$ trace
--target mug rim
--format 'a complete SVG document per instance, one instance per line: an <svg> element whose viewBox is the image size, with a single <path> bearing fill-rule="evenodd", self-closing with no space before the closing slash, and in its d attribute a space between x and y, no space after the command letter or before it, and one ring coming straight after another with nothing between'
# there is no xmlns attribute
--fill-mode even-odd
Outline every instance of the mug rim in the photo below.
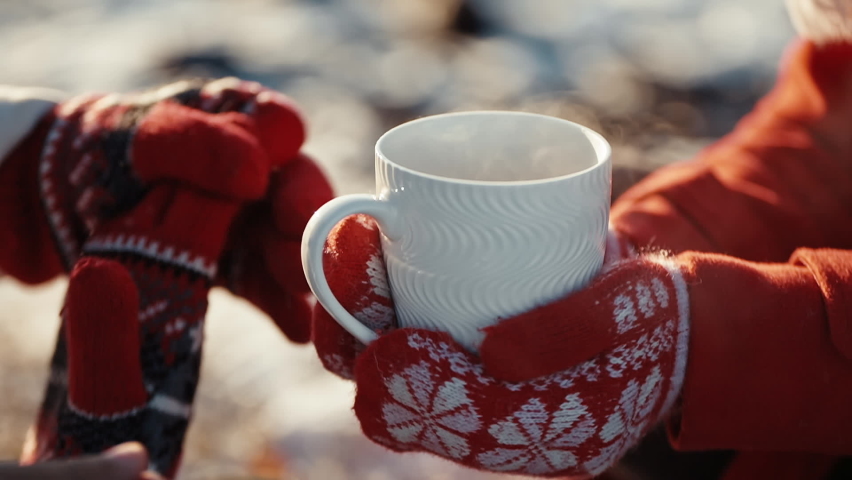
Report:
<svg viewBox="0 0 852 480"><path fill-rule="evenodd" d="M539 185L558 182L583 175L609 164L612 154L612 148L609 142L598 132L584 125L554 116L529 112L501 110L470 110L423 116L415 119L404 122L390 129L380 136L375 145L375 155L383 161L397 169L415 176L442 182L469 185L502 186L514 186ZM431 174L403 166L387 157L382 151L381 147L383 142L397 130L411 125L448 117L463 116L496 115L509 116L525 116L559 122L580 130L586 135L595 151L595 164L584 169L567 174L530 180L471 180ZM603 147L603 151L599 153L591 138L597 139Z"/></svg>

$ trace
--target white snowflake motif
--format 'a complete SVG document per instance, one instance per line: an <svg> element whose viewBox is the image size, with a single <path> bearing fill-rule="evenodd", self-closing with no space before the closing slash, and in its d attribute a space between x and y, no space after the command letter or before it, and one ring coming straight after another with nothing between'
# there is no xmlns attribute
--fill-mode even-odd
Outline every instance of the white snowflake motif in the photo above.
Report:
<svg viewBox="0 0 852 480"><path fill-rule="evenodd" d="M652 421L651 414L658 405L662 391L662 377L659 366L655 367L641 386L636 380L631 380L623 392L619 403L598 434L599 438L608 444L600 450L598 455L585 463L584 468L589 472L596 475L610 466L644 434L650 421Z"/></svg>
<svg viewBox="0 0 852 480"><path fill-rule="evenodd" d="M619 378L647 368L650 365L657 363L662 355L673 349L675 344L674 335L676 324L673 319L658 326L651 331L625 344L619 346L603 357L606 371L611 378Z"/></svg>
<svg viewBox="0 0 852 480"><path fill-rule="evenodd" d="M495 379L486 375L481 364L472 362L466 354L450 347L450 345L444 342L436 342L430 338L425 338L417 333L413 333L408 336L408 346L415 350L424 350L434 362L446 362L452 372L475 380L482 385L491 385L496 383ZM523 384L517 384L518 388Z"/></svg>
<svg viewBox="0 0 852 480"><path fill-rule="evenodd" d="M667 289L660 279L654 278L649 286L646 282L640 281L629 286L626 292L618 295L613 301L613 317L616 323L618 333L623 333L635 328L638 321L638 312L645 318L652 318L656 313L658 308L668 308L670 299Z"/></svg>
<svg viewBox="0 0 852 480"><path fill-rule="evenodd" d="M541 400L533 398L512 415L492 425L488 431L503 446L480 454L476 458L482 466L488 470L540 475L561 472L576 465L578 460L573 452L595 433L595 425L580 397L576 394L565 396L565 400L556 411L551 412Z"/></svg>
<svg viewBox="0 0 852 480"><path fill-rule="evenodd" d="M387 274L384 263L379 254L374 253L366 263L366 272L369 278L363 282L371 294L385 300L376 301L369 295L362 296L360 303L364 307L353 314L358 320L372 330L384 330L394 325L395 317L394 309L389 305L391 294L387 279Z"/></svg>
<svg viewBox="0 0 852 480"><path fill-rule="evenodd" d="M403 444L418 445L441 456L460 459L468 455L471 450L466 436L479 430L481 426L480 417L468 396L465 382L459 378L452 378L445 380L434 379L427 362L421 362L406 369L400 374L394 375L385 381L388 392L394 401L385 403L382 410L389 434L397 441Z"/></svg>

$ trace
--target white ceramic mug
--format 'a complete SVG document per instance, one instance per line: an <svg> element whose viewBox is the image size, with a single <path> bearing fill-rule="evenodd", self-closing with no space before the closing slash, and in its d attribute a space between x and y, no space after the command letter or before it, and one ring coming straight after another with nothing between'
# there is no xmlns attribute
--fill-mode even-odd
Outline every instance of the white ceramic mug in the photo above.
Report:
<svg viewBox="0 0 852 480"><path fill-rule="evenodd" d="M599 270L604 259L611 186L611 148L603 137L586 127L549 116L515 112L484 111L455 113L422 118L390 129L375 144L377 195L348 195L339 197L320 208L308 223L302 242L302 261L309 284L321 305L349 332L366 344L377 335L346 311L332 293L323 272L323 250L329 232L343 218L360 212L375 217L382 233L382 245L399 326L447 331L460 343L475 352L484 337L481 328L556 299L587 284Z"/></svg>

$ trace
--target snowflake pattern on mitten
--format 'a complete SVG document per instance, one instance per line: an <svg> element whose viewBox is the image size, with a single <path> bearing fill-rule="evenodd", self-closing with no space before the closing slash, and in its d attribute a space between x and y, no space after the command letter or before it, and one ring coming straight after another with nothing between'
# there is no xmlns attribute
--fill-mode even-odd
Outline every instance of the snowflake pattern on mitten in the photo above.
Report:
<svg viewBox="0 0 852 480"><path fill-rule="evenodd" d="M597 305L616 326L621 341L608 351L565 370L519 382L504 382L489 375L479 358L456 343L447 333L403 328L389 333L371 343L357 360L354 374L357 385L355 410L366 436L395 451L426 451L476 469L541 476L594 476L609 467L670 411L680 391L685 370L688 329L688 300L683 276L673 262L661 258L643 263L650 273L627 282L620 282L621 271L611 274L618 283Z"/></svg>
<svg viewBox="0 0 852 480"><path fill-rule="evenodd" d="M331 231L325 248L324 266L331 290L342 304L354 317L374 331L380 333L392 330L396 325L393 302L380 246L380 231L374 220L367 215L359 214L345 218ZM321 307L313 311L313 343L325 368L343 378L354 379L354 360L366 347L344 329Z"/></svg>

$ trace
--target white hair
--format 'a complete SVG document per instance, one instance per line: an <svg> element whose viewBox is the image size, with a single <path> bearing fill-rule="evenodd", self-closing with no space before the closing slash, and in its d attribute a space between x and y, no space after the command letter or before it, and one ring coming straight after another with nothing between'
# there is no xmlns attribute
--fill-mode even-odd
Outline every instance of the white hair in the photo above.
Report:
<svg viewBox="0 0 852 480"><path fill-rule="evenodd" d="M816 43L821 44L839 41L852 41L852 0L786 0L788 10L793 24L800 35Z"/></svg>

